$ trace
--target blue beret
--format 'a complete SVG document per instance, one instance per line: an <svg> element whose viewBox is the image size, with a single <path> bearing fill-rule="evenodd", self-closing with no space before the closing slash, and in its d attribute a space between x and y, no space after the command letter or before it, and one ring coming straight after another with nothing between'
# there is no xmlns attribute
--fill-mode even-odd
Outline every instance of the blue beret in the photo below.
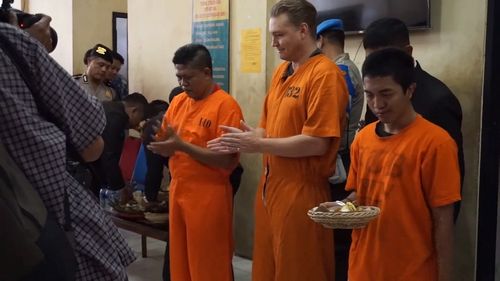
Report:
<svg viewBox="0 0 500 281"><path fill-rule="evenodd" d="M329 19L320 23L317 27L316 33L318 37L322 33L328 30L333 29L340 30L344 30L343 24L342 20L338 19Z"/></svg>

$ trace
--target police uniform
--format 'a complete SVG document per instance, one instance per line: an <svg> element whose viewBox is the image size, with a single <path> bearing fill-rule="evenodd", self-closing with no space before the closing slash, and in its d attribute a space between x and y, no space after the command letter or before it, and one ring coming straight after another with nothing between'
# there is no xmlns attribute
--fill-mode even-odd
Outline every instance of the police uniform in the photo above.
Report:
<svg viewBox="0 0 500 281"><path fill-rule="evenodd" d="M89 94L94 96L102 102L105 101L110 101L117 100L117 98L115 90L106 85L104 82L99 83L97 86L91 83L89 78L85 72L84 74L75 76L74 77L78 82L83 89ZM113 62L112 51L107 47L101 44L97 44L90 50L88 57L98 57L103 59L111 63Z"/></svg>
<svg viewBox="0 0 500 281"><path fill-rule="evenodd" d="M96 88L92 87L92 86L87 75L85 74L81 74L83 75L76 76L75 79L77 80L81 87L85 89L88 94L95 96L98 100L103 101L111 101L116 99L116 94L114 90L106 85L105 83L99 83L99 84Z"/></svg>

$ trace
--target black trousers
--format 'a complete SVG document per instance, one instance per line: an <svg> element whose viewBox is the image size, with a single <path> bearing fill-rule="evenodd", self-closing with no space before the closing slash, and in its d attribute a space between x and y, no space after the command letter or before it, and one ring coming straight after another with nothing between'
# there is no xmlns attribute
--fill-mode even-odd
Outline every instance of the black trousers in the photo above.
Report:
<svg viewBox="0 0 500 281"><path fill-rule="evenodd" d="M156 201L157 197L163 177L163 170L166 165L168 168L168 158L162 156L154 153L148 149L146 149L145 154L147 166L147 171L145 181L145 195L148 201L151 202Z"/></svg>

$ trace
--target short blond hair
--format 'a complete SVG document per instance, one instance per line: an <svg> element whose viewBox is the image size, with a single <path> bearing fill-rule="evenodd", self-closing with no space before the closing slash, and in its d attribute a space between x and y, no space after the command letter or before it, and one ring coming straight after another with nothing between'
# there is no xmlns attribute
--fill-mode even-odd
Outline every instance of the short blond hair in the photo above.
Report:
<svg viewBox="0 0 500 281"><path fill-rule="evenodd" d="M298 27L303 23L307 24L310 30L311 36L316 39L316 20L317 12L315 7L309 2L305 0L280 0L272 7L270 17L277 17L282 14L287 14L290 22L294 25Z"/></svg>

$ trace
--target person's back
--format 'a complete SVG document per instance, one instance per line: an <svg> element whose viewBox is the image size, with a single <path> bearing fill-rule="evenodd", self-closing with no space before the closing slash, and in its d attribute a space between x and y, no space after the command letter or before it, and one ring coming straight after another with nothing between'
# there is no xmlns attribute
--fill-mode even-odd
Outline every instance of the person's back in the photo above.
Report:
<svg viewBox="0 0 500 281"><path fill-rule="evenodd" d="M122 280L126 278L125 266L134 261L134 255L110 220L102 212L94 200L66 170L66 139L80 152L85 151L98 138L104 127L104 114L100 104L95 98L90 98L67 73L64 69L53 60L40 45L21 31L9 25L0 22L0 32L5 40L10 42L26 61L35 78L36 93L30 91L25 81L6 54L0 50L0 68L5 70L0 77L2 99L0 99L0 138L12 157L39 194L48 211L53 212L60 226L64 225L64 213L63 202L66 193L68 198L75 241L75 254L79 262L76 280ZM47 116L38 110L49 112L56 120L47 121ZM104 238L106 243L96 242ZM38 95L37 102L33 96Z"/></svg>
<svg viewBox="0 0 500 281"><path fill-rule="evenodd" d="M125 130L136 127L144 118L144 111L147 105L147 100L142 94L134 93L125 97L124 101L116 101L102 102L106 117L106 125L102 135L105 144L103 152L99 159L92 164L94 171L96 175L96 179L93 184L93 191L96 196L101 188L108 188L115 191L123 189L126 185L120 168L119 163L123 148L125 136Z"/></svg>

